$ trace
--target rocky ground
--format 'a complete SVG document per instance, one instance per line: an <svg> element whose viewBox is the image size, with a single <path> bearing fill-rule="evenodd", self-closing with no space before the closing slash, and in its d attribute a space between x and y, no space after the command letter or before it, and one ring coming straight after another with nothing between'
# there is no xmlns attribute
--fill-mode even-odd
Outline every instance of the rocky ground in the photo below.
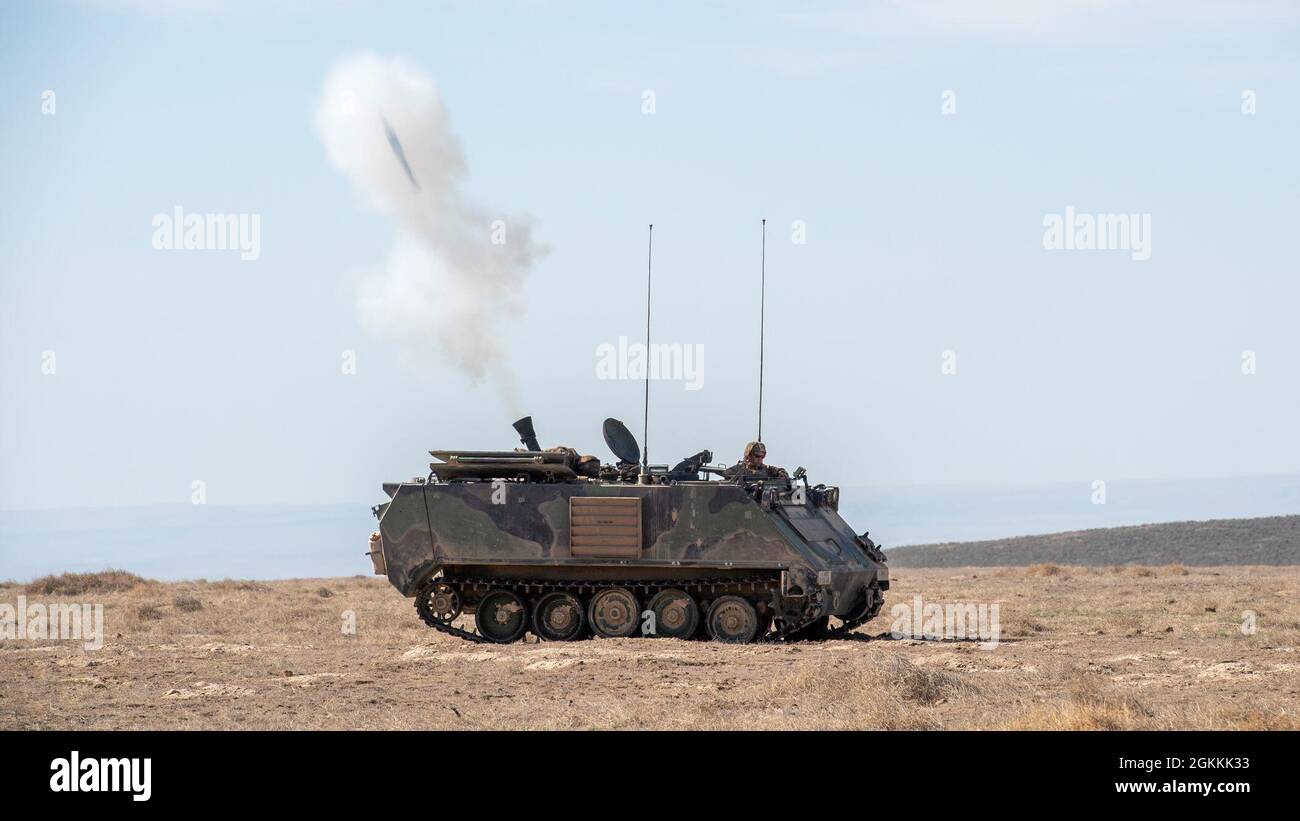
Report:
<svg viewBox="0 0 1300 821"><path fill-rule="evenodd" d="M1155 567L1079 568L1039 565L1009 568L897 569L884 613L848 638L817 643L736 646L657 639L593 640L567 644L474 645L431 631L418 621L410 604L382 580L363 577L269 582L136 582L126 577L57 578L36 586L0 584L0 615L5 604L98 603L104 605L105 645L89 652L77 641L0 640L0 729L33 728L657 728L1078 728L1300 728L1300 567ZM994 648L977 642L890 637L893 605L914 605L916 595L926 604L998 604L1000 638ZM1242 633L1246 610L1254 613L1254 633ZM355 617L355 634L343 629Z"/></svg>

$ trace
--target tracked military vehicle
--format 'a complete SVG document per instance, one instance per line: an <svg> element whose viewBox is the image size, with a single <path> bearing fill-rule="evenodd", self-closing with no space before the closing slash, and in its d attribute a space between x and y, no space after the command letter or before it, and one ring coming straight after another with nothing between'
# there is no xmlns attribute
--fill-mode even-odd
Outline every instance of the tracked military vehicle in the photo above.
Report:
<svg viewBox="0 0 1300 821"><path fill-rule="evenodd" d="M704 635L722 642L822 638L850 630L877 615L890 582L884 554L865 534L857 535L838 513L839 488L809 484L804 470L747 473L743 464L729 469L709 465L713 455L706 449L671 466L644 464L636 440L618 420L606 419L603 437L618 461L606 464L568 448L541 449L529 416L514 423L524 448L506 451L433 450L429 476L382 486L389 499L373 508L380 525L369 541L374 570L415 602L415 610L428 626L470 641L509 643L531 632L544 641L569 641L589 637L656 636L689 639Z"/></svg>

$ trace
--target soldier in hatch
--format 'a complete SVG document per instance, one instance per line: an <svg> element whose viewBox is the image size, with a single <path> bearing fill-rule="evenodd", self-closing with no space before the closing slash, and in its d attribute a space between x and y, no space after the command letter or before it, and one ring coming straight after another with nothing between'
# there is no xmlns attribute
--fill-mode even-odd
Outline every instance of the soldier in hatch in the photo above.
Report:
<svg viewBox="0 0 1300 821"><path fill-rule="evenodd" d="M726 473L727 477L750 476L758 475L767 478L789 478L787 472L782 468L765 465L766 449L764 443L757 441L752 441L746 445L742 461L727 469Z"/></svg>

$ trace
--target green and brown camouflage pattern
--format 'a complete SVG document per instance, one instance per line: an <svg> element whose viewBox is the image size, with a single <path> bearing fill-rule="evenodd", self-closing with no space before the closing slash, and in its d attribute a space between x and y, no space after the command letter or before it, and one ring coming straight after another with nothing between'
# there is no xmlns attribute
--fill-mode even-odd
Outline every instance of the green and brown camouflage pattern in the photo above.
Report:
<svg viewBox="0 0 1300 821"><path fill-rule="evenodd" d="M815 594L824 615L842 616L852 611L870 585L877 592L888 588L888 572L881 553L865 536L859 537L837 512L838 489L802 485L787 478L638 484L597 479L556 482L488 480L444 482L433 479L384 486L391 500L374 508L381 526L371 548L376 570L408 598L437 572L472 568L477 574L510 578L547 577L573 579L681 578L758 571L779 578L782 595L805 596ZM574 557L570 542L570 498L575 495L641 498L642 537L636 558Z"/></svg>

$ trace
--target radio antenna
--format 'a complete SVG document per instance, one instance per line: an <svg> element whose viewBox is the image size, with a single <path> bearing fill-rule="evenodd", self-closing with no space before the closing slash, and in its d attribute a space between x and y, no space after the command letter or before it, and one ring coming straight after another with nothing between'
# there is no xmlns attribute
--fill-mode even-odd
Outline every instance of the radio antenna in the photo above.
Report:
<svg viewBox="0 0 1300 821"><path fill-rule="evenodd" d="M645 363L646 363L643 426L642 453L642 465L641 476L648 478L648 422L650 379L649 367L650 357L651 299L652 258L653 242L653 224L649 224L647 260L646 334Z"/></svg>
<svg viewBox="0 0 1300 821"><path fill-rule="evenodd" d="M762 408L763 386L765 327L765 256L766 234L766 221L765 217L762 221L762 241L761 264L760 293L760 360L758 402L758 422L757 441L762 443Z"/></svg>

